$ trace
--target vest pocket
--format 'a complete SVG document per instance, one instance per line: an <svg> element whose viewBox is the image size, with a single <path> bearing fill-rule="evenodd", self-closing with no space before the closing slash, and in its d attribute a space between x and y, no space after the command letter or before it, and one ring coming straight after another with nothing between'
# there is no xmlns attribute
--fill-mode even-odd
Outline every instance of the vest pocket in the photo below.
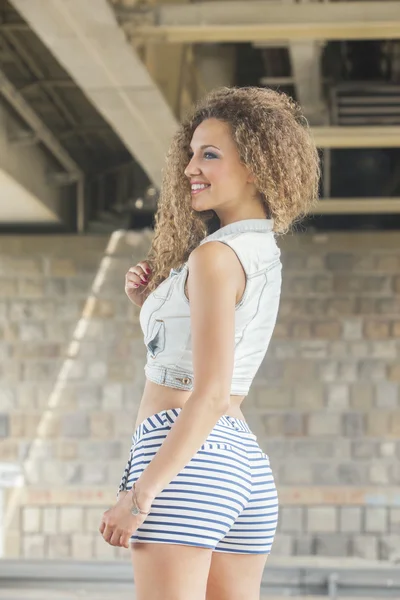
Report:
<svg viewBox="0 0 400 600"><path fill-rule="evenodd" d="M152 330L151 334L146 342L146 346L149 354L151 358L155 358L158 354L164 350L165 346L165 324L163 320L156 320Z"/></svg>

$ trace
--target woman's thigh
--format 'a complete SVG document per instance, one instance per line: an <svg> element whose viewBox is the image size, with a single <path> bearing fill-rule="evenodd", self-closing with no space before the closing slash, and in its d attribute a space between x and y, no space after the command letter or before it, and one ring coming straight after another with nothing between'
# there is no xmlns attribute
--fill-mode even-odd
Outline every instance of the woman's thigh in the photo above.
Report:
<svg viewBox="0 0 400 600"><path fill-rule="evenodd" d="M135 587L136 600L205 600L206 596L207 583L212 555L211 549L190 546L158 543L136 543L131 545Z"/></svg>
<svg viewBox="0 0 400 600"><path fill-rule="evenodd" d="M249 554L214 552L212 556L206 593L206 600L259 600L260 596L260 589L262 577L268 554Z"/></svg>

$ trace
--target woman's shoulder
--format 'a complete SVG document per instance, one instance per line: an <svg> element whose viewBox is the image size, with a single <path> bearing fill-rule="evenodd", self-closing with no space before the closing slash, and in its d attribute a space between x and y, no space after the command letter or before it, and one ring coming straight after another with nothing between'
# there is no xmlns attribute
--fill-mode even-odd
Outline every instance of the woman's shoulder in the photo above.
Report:
<svg viewBox="0 0 400 600"><path fill-rule="evenodd" d="M200 266L198 267L213 269L217 270L222 267L225 268L233 261L234 257L233 253L226 244L221 242L225 242L225 240L211 240L206 243L203 243L196 247L190 254L187 263L189 267Z"/></svg>

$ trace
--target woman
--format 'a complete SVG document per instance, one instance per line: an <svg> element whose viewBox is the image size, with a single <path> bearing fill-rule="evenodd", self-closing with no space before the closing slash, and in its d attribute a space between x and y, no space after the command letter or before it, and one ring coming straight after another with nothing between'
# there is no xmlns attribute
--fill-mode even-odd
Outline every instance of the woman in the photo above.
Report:
<svg viewBox="0 0 400 600"><path fill-rule="evenodd" d="M247 425L240 406L266 353L277 316L281 283L281 261L274 234L285 232L296 219L305 214L318 195L319 165L317 152L299 108L287 96L262 88L220 88L212 92L194 109L194 114L181 125L168 152L153 240L148 260L137 264L126 275L126 291L131 301L141 307L140 320L147 349L146 383L138 414L132 448L121 484L117 503L103 515L100 532L110 545L131 547L137 600L258 600L262 575L277 525L278 498L268 458Z"/></svg>

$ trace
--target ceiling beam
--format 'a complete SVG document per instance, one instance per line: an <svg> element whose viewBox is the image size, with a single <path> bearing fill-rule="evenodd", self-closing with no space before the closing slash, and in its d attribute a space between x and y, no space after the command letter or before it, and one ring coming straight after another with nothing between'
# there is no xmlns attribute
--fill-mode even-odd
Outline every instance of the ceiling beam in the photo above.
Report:
<svg viewBox="0 0 400 600"><path fill-rule="evenodd" d="M148 42L193 43L226 42L248 42L278 40L321 40L400 39L400 2L382 0L378 2L362 1L354 1L335 3L288 4L266 0L224 1L217 0L186 5L178 4L123 8L115 9L124 29L135 38Z"/></svg>
<svg viewBox="0 0 400 600"><path fill-rule="evenodd" d="M21 32L27 32L29 31L29 27L26 23L20 22L10 22L0 21L0 32L4 31Z"/></svg>
<svg viewBox="0 0 400 600"><path fill-rule="evenodd" d="M6 77L4 73L0 70L0 96L3 96L12 107L28 125L39 141L41 141L67 172L74 175L77 181L83 177L83 173L54 135L32 109L28 103L21 94Z"/></svg>
<svg viewBox="0 0 400 600"><path fill-rule="evenodd" d="M317 126L312 128L312 133L317 146L321 148L396 148L400 147L400 126Z"/></svg>
<svg viewBox="0 0 400 600"><path fill-rule="evenodd" d="M75 0L10 0L12 4L65 70L122 141L127 149L141 166L151 181L158 187L161 182L166 153L177 126L176 118L160 90L154 82L137 54L118 25L115 15L108 0L98 0L87 2ZM36 75L39 80L43 75Z"/></svg>
<svg viewBox="0 0 400 600"><path fill-rule="evenodd" d="M375 198L340 198L336 199L332 198L325 199L321 199L313 209L312 214L320 215L327 214L337 214L341 215L346 214L393 214L400 213L400 198L389 198L377 197Z"/></svg>

